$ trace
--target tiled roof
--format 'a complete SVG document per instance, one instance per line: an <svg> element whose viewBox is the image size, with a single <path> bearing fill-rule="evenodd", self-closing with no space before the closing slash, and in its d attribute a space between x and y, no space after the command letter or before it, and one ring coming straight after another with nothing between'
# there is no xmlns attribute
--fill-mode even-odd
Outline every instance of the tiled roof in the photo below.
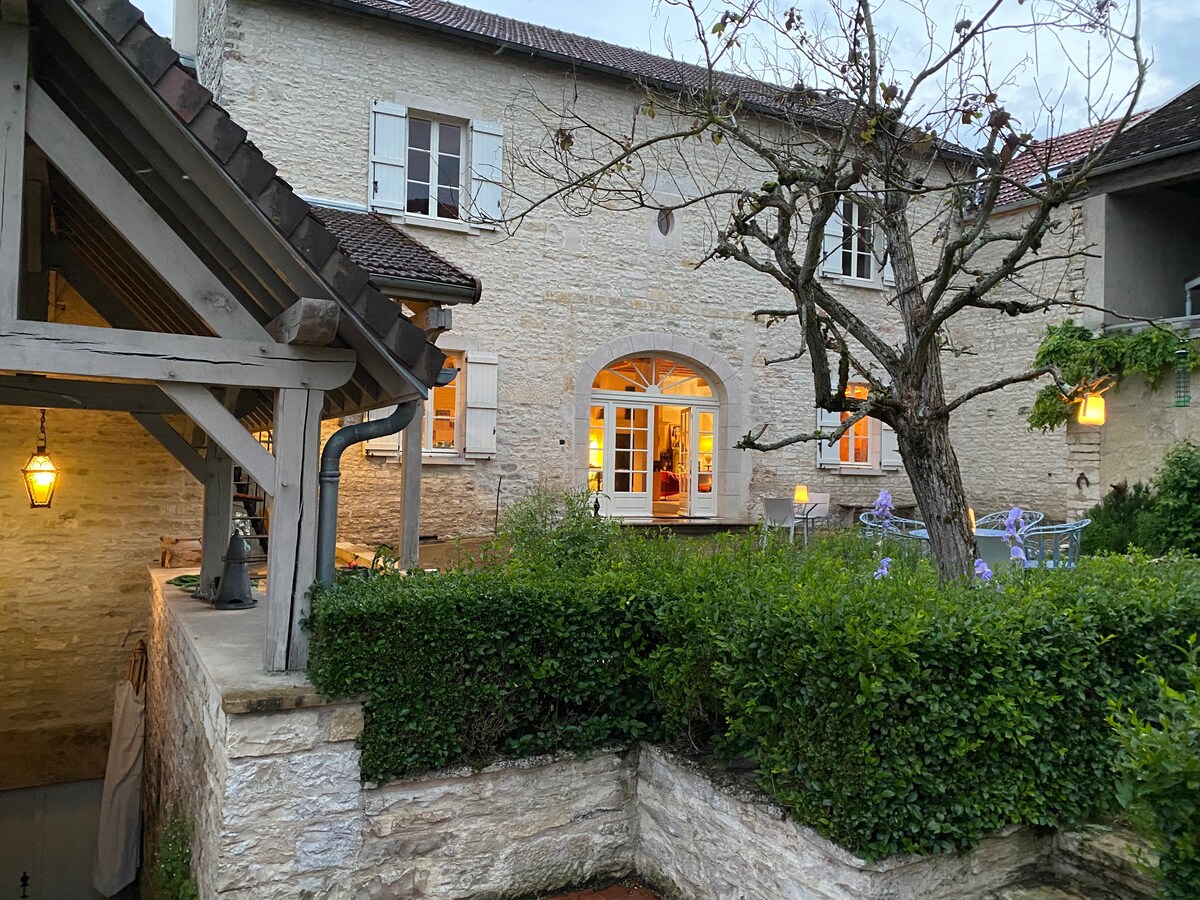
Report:
<svg viewBox="0 0 1200 900"><path fill-rule="evenodd" d="M1104 161L1103 166L1129 161L1155 153L1200 143L1200 83L1197 83L1170 101L1158 108L1122 133L1115 141Z"/></svg>
<svg viewBox="0 0 1200 900"><path fill-rule="evenodd" d="M326 5L380 15L399 22L488 43L516 52L524 51L577 64L581 66L674 89L705 89L710 74L707 68L559 30L525 22L441 0L313 0ZM838 126L849 117L852 105L842 99L811 99L803 92L732 73L714 71L713 75L721 92L739 95L745 102L776 113L800 116L821 124ZM971 152L948 142L938 141L941 151L963 158L972 157Z"/></svg>
<svg viewBox="0 0 1200 900"><path fill-rule="evenodd" d="M424 332L401 315L399 307L369 284L369 272L339 248L337 239L311 211L309 204L296 195L240 127L184 67L169 42L155 33L145 21L141 11L126 0L70 0L92 19L111 47L126 60L247 197L332 290L345 310L354 312L361 326L372 331L394 357L427 387L435 383L444 360L443 354L425 339Z"/></svg>
<svg viewBox="0 0 1200 900"><path fill-rule="evenodd" d="M472 302L478 300L481 288L479 280L443 257L380 215L313 204L310 211L337 239L344 252L373 276L417 280L439 285L473 290Z"/></svg>
<svg viewBox="0 0 1200 900"><path fill-rule="evenodd" d="M1119 119L1059 135L1049 140L1030 143L1029 147L1016 156L1006 170L1008 176L1027 185L1042 177L1046 171L1056 169L1084 157L1093 149L1111 138L1119 123ZM1015 186L1006 185L1001 188L996 204L996 209L1030 199L1028 195ZM1127 128L1147 114L1141 113L1133 118ZM1111 150L1105 158L1106 163L1112 160ZM1117 140L1122 140L1129 134L1128 130Z"/></svg>

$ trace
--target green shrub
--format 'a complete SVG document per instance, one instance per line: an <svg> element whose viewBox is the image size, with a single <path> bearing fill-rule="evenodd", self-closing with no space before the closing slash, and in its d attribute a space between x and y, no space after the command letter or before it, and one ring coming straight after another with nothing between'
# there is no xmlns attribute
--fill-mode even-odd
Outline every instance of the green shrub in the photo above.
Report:
<svg viewBox="0 0 1200 900"><path fill-rule="evenodd" d="M1132 709L1112 717L1123 745L1120 766L1123 777L1118 792L1121 804L1134 818L1136 823L1152 835L1159 855L1159 872L1162 879L1162 897L1166 900L1193 900L1200 895L1200 667L1197 663L1197 650L1194 634L1189 640L1186 667L1189 685L1181 690L1173 687L1167 678L1158 678L1157 709L1145 719Z"/></svg>
<svg viewBox="0 0 1200 900"><path fill-rule="evenodd" d="M1093 522L1082 534L1084 553L1110 552L1122 553L1134 546L1156 555L1177 551L1200 555L1200 446L1190 441L1183 441L1169 449L1150 489L1138 482L1131 489L1123 485L1117 486L1087 515Z"/></svg>
<svg viewBox="0 0 1200 900"><path fill-rule="evenodd" d="M171 813L165 818L160 830L151 879L154 891L155 900L198 900L199 894L197 884L191 870L191 846L192 828L190 822L179 813Z"/></svg>
<svg viewBox="0 0 1200 900"><path fill-rule="evenodd" d="M1165 648L1200 629L1200 584L1193 560L1153 561L1143 556L1086 558L1074 572L1010 572L988 585L967 581L940 588L936 572L910 541L881 547L853 534L823 538L803 553L783 542L760 548L756 536L699 540L584 531L582 552L554 530L593 527L568 515L530 523L507 561L491 569L440 576L388 577L339 585L313 599L310 678L328 696L369 692L362 761L364 777L378 780L457 763L645 738L750 761L762 786L798 819L867 857L965 847L1006 824L1066 825L1114 806L1116 738L1105 720L1112 702L1145 710L1153 688L1143 670L1148 659L1174 684L1182 672ZM881 555L893 557L890 577L874 579ZM552 532L538 547L538 529Z"/></svg>
<svg viewBox="0 0 1200 900"><path fill-rule="evenodd" d="M1085 554L1091 555L1102 552L1125 553L1131 547L1146 548L1148 543L1157 544L1153 534L1149 532L1150 523L1148 515L1153 499L1151 488L1138 481L1131 487L1124 484L1117 485L1094 507L1086 515L1092 522L1082 533L1081 551Z"/></svg>

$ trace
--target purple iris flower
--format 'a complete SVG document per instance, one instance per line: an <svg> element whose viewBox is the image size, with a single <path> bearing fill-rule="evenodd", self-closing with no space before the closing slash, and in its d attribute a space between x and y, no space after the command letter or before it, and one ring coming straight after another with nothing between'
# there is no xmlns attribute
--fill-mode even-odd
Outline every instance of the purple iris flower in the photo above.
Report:
<svg viewBox="0 0 1200 900"><path fill-rule="evenodd" d="M873 515L881 525L886 526L890 523L894 513L894 506L891 494L888 490L884 489L880 493L872 510Z"/></svg>
<svg viewBox="0 0 1200 900"><path fill-rule="evenodd" d="M1024 539L1020 532L1024 525L1023 512L1020 507L1015 507L1007 514L1004 525L1005 539L1014 549L1023 545ZM1019 558L1024 559L1023 553Z"/></svg>
<svg viewBox="0 0 1200 900"><path fill-rule="evenodd" d="M881 561L879 566L873 575L876 580L881 579L890 575L890 566L892 562L892 558L888 557L884 557Z"/></svg>
<svg viewBox="0 0 1200 900"><path fill-rule="evenodd" d="M1026 559L1024 551L1021 546L1012 546L1010 555L1012 560L1018 560L1024 563Z"/></svg>
<svg viewBox="0 0 1200 900"><path fill-rule="evenodd" d="M974 565L974 572L976 578L983 582L989 582L993 577L993 573L984 560L976 558Z"/></svg>

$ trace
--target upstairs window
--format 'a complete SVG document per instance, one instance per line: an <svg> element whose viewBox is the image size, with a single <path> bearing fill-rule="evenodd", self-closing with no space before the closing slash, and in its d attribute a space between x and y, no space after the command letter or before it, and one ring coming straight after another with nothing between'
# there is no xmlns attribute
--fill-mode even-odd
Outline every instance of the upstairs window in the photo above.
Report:
<svg viewBox="0 0 1200 900"><path fill-rule="evenodd" d="M882 233L872 221L869 211L850 199L844 198L825 225L821 274L875 284L892 282L891 262L883 259L885 242Z"/></svg>
<svg viewBox="0 0 1200 900"><path fill-rule="evenodd" d="M487 226L501 219L501 191L504 130L499 123L461 119L412 110L400 104L373 101L370 134L370 183L368 187L368 208L415 223L442 224L449 227L461 222Z"/></svg>

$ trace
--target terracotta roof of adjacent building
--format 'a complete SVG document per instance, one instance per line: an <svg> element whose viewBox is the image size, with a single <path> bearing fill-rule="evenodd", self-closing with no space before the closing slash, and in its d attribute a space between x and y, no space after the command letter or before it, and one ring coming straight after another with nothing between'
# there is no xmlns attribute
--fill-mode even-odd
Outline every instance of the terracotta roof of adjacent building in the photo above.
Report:
<svg viewBox="0 0 1200 900"><path fill-rule="evenodd" d="M1017 155L1006 170L1008 176L1026 185L1033 185L1043 177L1045 172L1057 170L1088 155L1092 150L1112 138L1120 120L1115 120L1058 135L1048 140L1034 142L1026 149ZM1012 184L1001 187L996 204L996 208L1017 204L1030 199L1028 194ZM1150 113L1143 112L1135 115L1126 127L1131 128L1138 122L1145 120ZM1113 159L1112 152L1116 144L1105 158L1105 165ZM1122 141L1130 132L1126 131L1117 140Z"/></svg>
<svg viewBox="0 0 1200 900"><path fill-rule="evenodd" d="M336 237L341 248L351 259L366 269L374 277L411 280L473 291L470 302L479 300L481 289L480 280L443 257L379 214L320 205L317 201L311 205L311 213Z"/></svg>

